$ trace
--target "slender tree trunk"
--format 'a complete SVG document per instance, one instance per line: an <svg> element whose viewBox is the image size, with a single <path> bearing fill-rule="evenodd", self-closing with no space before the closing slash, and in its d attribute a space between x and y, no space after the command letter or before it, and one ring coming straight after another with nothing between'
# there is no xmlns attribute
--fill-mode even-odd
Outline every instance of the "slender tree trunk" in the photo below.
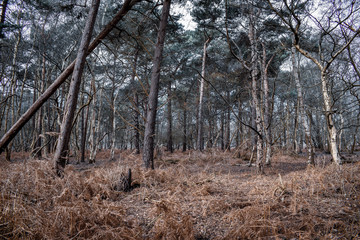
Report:
<svg viewBox="0 0 360 240"><path fill-rule="evenodd" d="M263 125L265 137L265 162L266 166L271 164L271 160L272 148L271 150L272 143L271 122L271 115L269 95L269 89L268 72L268 68L273 58L271 58L267 63L265 43L264 45L262 42L263 55L261 64L263 85L264 113L264 120Z"/></svg>
<svg viewBox="0 0 360 240"><path fill-rule="evenodd" d="M338 140L339 144L338 143L339 147L339 151L340 153L343 149L343 141L342 137L343 133L344 122L344 118L342 113L338 114L340 115L340 125L341 123L340 127Z"/></svg>
<svg viewBox="0 0 360 240"><path fill-rule="evenodd" d="M169 79L167 88L168 100L167 118L168 123L167 136L167 151L173 153L173 148L172 131L172 97L171 86L171 82Z"/></svg>
<svg viewBox="0 0 360 240"><path fill-rule="evenodd" d="M256 133L253 131L249 132L251 133L251 153L249 161L249 166L251 166L255 156L256 156L257 142L258 137ZM253 101L252 103L251 110L251 124L254 129L256 129L256 113Z"/></svg>
<svg viewBox="0 0 360 240"><path fill-rule="evenodd" d="M238 123L238 128L236 141L237 155L238 158L241 158L241 153L240 148L242 144L243 135L242 126L241 122L239 120ZM242 103L240 97L238 99L238 116L240 120L242 117Z"/></svg>
<svg viewBox="0 0 360 240"><path fill-rule="evenodd" d="M292 47L292 59L293 73L296 86L297 90L297 94L299 103L299 110L301 118L305 133L305 137L307 148L307 152L308 164L314 165L314 147L311 134L311 130L308 118L306 116L302 91L302 87L300 81L298 66L296 62L295 53L295 47Z"/></svg>
<svg viewBox="0 0 360 240"><path fill-rule="evenodd" d="M333 120L333 115L334 113L332 109L332 102L331 97L329 93L327 84L328 84L327 74L323 71L321 73L321 82L323 97L325 112L325 116L326 120L329 139L329 149L334 162L338 165L341 165L343 162L338 149L337 140L337 130L335 124Z"/></svg>
<svg viewBox="0 0 360 240"><path fill-rule="evenodd" d="M91 147L90 151L89 162L90 164L95 163L95 159L97 154L99 140L100 138L100 125L101 119L102 101L102 97L103 89L100 89L99 98L97 101L95 95L94 96L93 104L94 107L92 112L91 123L91 128L90 143ZM96 105L98 100L99 104L97 115L96 112ZM98 119L97 124L96 123L96 114Z"/></svg>
<svg viewBox="0 0 360 240"><path fill-rule="evenodd" d="M182 150L184 153L187 149L187 106L186 97L184 101L183 114L183 145Z"/></svg>
<svg viewBox="0 0 360 240"><path fill-rule="evenodd" d="M113 106L112 111L113 109L112 116L112 133L111 150L111 159L112 161L115 160L115 153L116 135L116 117L115 119L116 113L116 101L119 91L118 91L113 98Z"/></svg>
<svg viewBox="0 0 360 240"><path fill-rule="evenodd" d="M38 110L55 92L61 85L72 73L74 69L75 63L75 59L48 88L33 104L20 118L3 136L0 141L0 154L4 151L7 146L22 128L31 118ZM88 48L86 52L86 56L90 54L102 41L112 30L116 25L136 3L142 0L125 0L124 4L120 10L115 16L104 28L100 33L93 41Z"/></svg>
<svg viewBox="0 0 360 240"><path fill-rule="evenodd" d="M202 151L203 151L204 147L203 132L203 103L204 87L205 69L206 65L207 47L211 40L209 37L205 42L204 45L203 49L202 68L200 83L199 94L199 98L198 117L198 124L197 143L197 150Z"/></svg>
<svg viewBox="0 0 360 240"><path fill-rule="evenodd" d="M15 97L17 86L17 73L16 66L18 53L20 44L22 37L21 30L19 30L18 33L16 42L14 46L14 51L12 59L11 84L10 82L10 84L9 103L7 109L6 107L5 122L5 132L8 128L8 125L11 120L11 123L9 124L13 124L15 120ZM7 149L6 158L9 162L11 159L12 144L10 144ZM4 19L5 17L5 13L7 5L7 1L3 1ZM20 22L21 10L19 10L17 17L17 23L19 26ZM0 33L0 38L1 36L1 31ZM9 116L10 114L11 112L11 117Z"/></svg>
<svg viewBox="0 0 360 240"><path fill-rule="evenodd" d="M162 59L162 55L166 31L167 21L169 15L171 0L164 0L163 4L162 13L161 19L159 27L153 60L153 65L152 70L150 91L149 96L148 107L148 111L146 120L144 141L143 160L145 168L149 168L154 169L154 144L156 120L157 107L159 86L160 72L161 65Z"/></svg>
<svg viewBox="0 0 360 240"><path fill-rule="evenodd" d="M225 136L225 150L228 151L230 150L230 139L231 135L230 130L230 106L227 106L226 113L226 120L225 127L226 125ZM231 92L227 91L227 101L230 102L230 93Z"/></svg>
<svg viewBox="0 0 360 240"><path fill-rule="evenodd" d="M139 133L140 126L139 117L140 119L139 106L139 99L137 91L135 91L134 96L134 101L136 109L134 114L135 128L136 126L135 133L135 145L134 143L136 150L136 154L140 154L140 131Z"/></svg>
<svg viewBox="0 0 360 240"><path fill-rule="evenodd" d="M225 125L224 127L225 123L225 115L224 111L221 111L220 122L220 142L221 150L224 151L225 149Z"/></svg>
<svg viewBox="0 0 360 240"><path fill-rule="evenodd" d="M286 101L285 118L284 136L285 140L285 148L288 152L291 148L291 131L290 133L291 125L291 109L292 109L291 105L292 105L290 101L288 100Z"/></svg>
<svg viewBox="0 0 360 240"><path fill-rule="evenodd" d="M44 123L44 107L42 107L38 113L38 117L36 121L37 129L39 135L36 142L35 146L36 152L36 157L38 158L42 158L43 154L42 144L43 144L42 138L44 138L45 141L45 131L44 127L45 127L43 123ZM43 55L42 61L42 65L40 81L40 90L39 95L41 95L45 89L46 75L46 62L45 55Z"/></svg>
<svg viewBox="0 0 360 240"><path fill-rule="evenodd" d="M255 120L257 132L261 135L257 135L257 160L256 158L257 171L262 174L264 173L263 148L263 132L262 127L261 116L260 103L258 97L258 69L256 64L258 59L257 52L255 27L254 26L255 23L252 15L250 15L249 33L248 33L251 45L251 70L252 88L251 93L256 116Z"/></svg>
<svg viewBox="0 0 360 240"><path fill-rule="evenodd" d="M59 176L62 176L65 166L68 155L69 143L72 127L74 116L76 109L81 80L88 49L90 42L98 10L100 4L100 0L93 0L91 8L82 37L74 68L74 70L66 103L65 108L64 114L63 121L61 125L61 130L56 151L54 156L55 168L56 171Z"/></svg>
<svg viewBox="0 0 360 240"><path fill-rule="evenodd" d="M356 126L355 131L353 134L352 144L350 150L350 154L353 154L354 153L357 140L358 131L360 122L360 113L358 113L357 118L357 122Z"/></svg>
<svg viewBox="0 0 360 240"><path fill-rule="evenodd" d="M38 111L38 115L36 121L36 126L37 132L38 134L37 139L35 143L35 149L34 147L35 152L34 152L36 157L40 159L42 158L42 139L41 135L43 131L43 120L42 122L43 116L43 108L42 108Z"/></svg>
<svg viewBox="0 0 360 240"><path fill-rule="evenodd" d="M297 99L297 101L295 109L294 123L293 134L293 149L296 154L298 154L300 151L299 143L298 138L299 122L298 124L299 112L299 99Z"/></svg>
<svg viewBox="0 0 360 240"><path fill-rule="evenodd" d="M319 148L320 150L324 150L324 147L322 138L321 127L320 128L321 122L321 118L320 114L316 113L315 116L315 120L314 122L313 115L309 113L307 115L311 125L315 132L316 147L314 144L314 148ZM316 122L317 124L314 123Z"/></svg>
<svg viewBox="0 0 360 240"><path fill-rule="evenodd" d="M84 109L82 112L82 116L81 137L81 155L80 160L81 162L85 162L85 157L86 145L87 131L88 125L89 111L90 105L86 107L86 114Z"/></svg>
<svg viewBox="0 0 360 240"><path fill-rule="evenodd" d="M211 149L213 146L213 139L214 125L214 121L213 117L210 117L209 115L208 120L208 135L207 148ZM211 107L209 107L209 113L211 113Z"/></svg>
<svg viewBox="0 0 360 240"><path fill-rule="evenodd" d="M16 119L17 118L20 116L22 108L23 100L25 86L26 78L27 80L28 68L29 62L26 64L25 71L23 78L23 83L22 83L20 96L19 103L16 115ZM21 146L21 151L25 151L25 144L24 133L22 132L20 132L20 137L19 135ZM15 122L15 118L14 120L13 124ZM1 125L0 128L1 130ZM0 120L1 122L1 118Z"/></svg>
<svg viewBox="0 0 360 240"><path fill-rule="evenodd" d="M135 103L134 117L135 131L135 136L134 143L136 150L136 154L140 154L140 131L139 133L140 125L139 119L140 117L139 102L139 98L137 90L135 89L133 94L134 96L134 105ZM138 48L135 53L134 60L134 64L132 77L132 81L134 84L136 75L137 67L137 61L139 52Z"/></svg>
<svg viewBox="0 0 360 240"><path fill-rule="evenodd" d="M8 2L8 0L3 0L2 5L2 9L0 19L0 38L4 38L3 31L3 27L5 23L6 13Z"/></svg>

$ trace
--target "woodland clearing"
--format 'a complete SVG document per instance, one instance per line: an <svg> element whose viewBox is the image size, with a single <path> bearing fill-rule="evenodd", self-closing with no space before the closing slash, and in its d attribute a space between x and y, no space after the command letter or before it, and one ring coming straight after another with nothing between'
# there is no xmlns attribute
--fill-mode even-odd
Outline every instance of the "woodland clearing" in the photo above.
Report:
<svg viewBox="0 0 360 240"><path fill-rule="evenodd" d="M232 152L215 151L200 153L194 151L165 153L155 161L155 170L144 170L140 156L130 151L117 152L118 160L109 162L110 153L105 151L99 153L95 164L80 163L67 165L63 180L55 175L52 161L46 160L29 159L27 154L14 153L14 161L10 163L1 159L0 239L360 239L360 170L359 155L353 158L353 162L338 166L330 163L330 156L317 154L315 167L307 167L306 158L278 152L274 155L272 166L265 168L266 175L258 175L255 167L248 167L247 162L233 156ZM134 187L131 192L123 192L114 190L120 175L128 171L128 167L132 169L132 183Z"/></svg>

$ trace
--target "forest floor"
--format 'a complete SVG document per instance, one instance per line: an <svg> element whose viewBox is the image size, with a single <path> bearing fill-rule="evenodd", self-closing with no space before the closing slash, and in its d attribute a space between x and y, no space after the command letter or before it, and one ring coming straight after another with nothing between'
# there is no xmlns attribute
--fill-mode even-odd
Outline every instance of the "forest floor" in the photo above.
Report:
<svg viewBox="0 0 360 240"><path fill-rule="evenodd" d="M360 154L349 157L354 161L339 167L331 164L329 155L317 154L315 167L307 167L305 157L276 152L271 166L265 169L266 175L257 175L255 166L249 167L246 161L235 157L233 152L214 151L204 153L188 152L163 153L155 162L156 170L145 170L142 166L141 157L129 151L117 153L117 161L109 161L109 152L99 152L97 162L92 165L84 163L76 164L72 162L66 167L65 176L61 179L55 176L50 159L29 159L27 153L14 153L12 162L5 162L0 155L0 181L1 185L0 206L0 239L230 239L360 239ZM127 173L128 168L132 169L132 185L137 187L130 192L115 191L122 174Z"/></svg>

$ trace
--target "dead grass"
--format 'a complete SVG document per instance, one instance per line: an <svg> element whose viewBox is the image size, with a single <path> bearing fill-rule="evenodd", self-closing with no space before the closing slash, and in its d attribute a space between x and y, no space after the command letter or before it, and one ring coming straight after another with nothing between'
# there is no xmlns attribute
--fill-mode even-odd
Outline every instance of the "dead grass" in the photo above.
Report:
<svg viewBox="0 0 360 240"><path fill-rule="evenodd" d="M25 162L1 163L0 178L1 185L0 206L0 239L360 239L360 162L338 167L318 158L319 167L307 168L305 158L282 155L275 156L272 167L266 169L267 175L258 176L255 169L247 167L246 163L234 157L232 153L225 153L214 151L203 154L194 152L168 154L164 153L161 159L156 161L156 170L145 171L141 166L141 158L129 151L121 153L117 162L98 159L95 165L80 164L67 166L64 179L59 179L54 175L51 162L44 160L29 160ZM114 187L119 178L130 166L133 174L133 185L141 185L128 193L115 191ZM99 158L106 157L108 153L100 153Z"/></svg>

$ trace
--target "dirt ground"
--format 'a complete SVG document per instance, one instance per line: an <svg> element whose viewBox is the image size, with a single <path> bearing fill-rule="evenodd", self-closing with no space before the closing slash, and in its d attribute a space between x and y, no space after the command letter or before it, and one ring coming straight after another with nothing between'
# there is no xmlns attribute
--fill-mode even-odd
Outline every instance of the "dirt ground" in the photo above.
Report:
<svg viewBox="0 0 360 240"><path fill-rule="evenodd" d="M117 161L109 161L110 153L104 151L99 153L95 164L77 163L74 158L66 168L64 179L60 179L54 175L51 159L29 159L26 153L15 154L11 163L1 160L0 239L360 239L360 159L358 154L346 157L352 162L339 167L331 163L329 154L317 153L315 167L307 167L305 156L280 153L275 153L271 166L266 167L264 175L258 175L254 166L249 167L248 162L240 158L236 158L234 153L214 150L200 154L194 151L169 153L163 152L155 161L155 170L145 170L142 166L141 157L130 151L116 152ZM132 192L115 191L118 182L130 167L132 171Z"/></svg>

